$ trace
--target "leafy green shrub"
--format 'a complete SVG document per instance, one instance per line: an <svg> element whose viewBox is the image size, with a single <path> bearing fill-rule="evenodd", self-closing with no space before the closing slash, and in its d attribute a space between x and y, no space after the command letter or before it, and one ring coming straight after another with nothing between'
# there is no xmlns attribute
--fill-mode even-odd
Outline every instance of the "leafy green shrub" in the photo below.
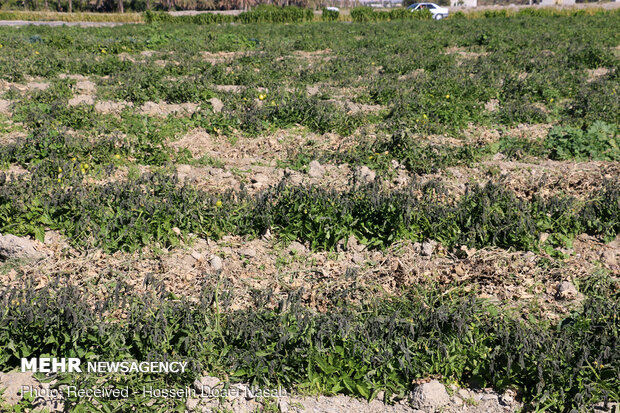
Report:
<svg viewBox="0 0 620 413"><path fill-rule="evenodd" d="M508 17L508 11L504 9L500 10L484 10L483 14L485 18L504 18Z"/></svg>
<svg viewBox="0 0 620 413"><path fill-rule="evenodd" d="M345 136L351 134L362 122L362 115L347 115L344 109L333 103L320 101L317 97L297 92L298 93L278 93L268 97L274 101L266 102L261 104L253 103L248 107L242 107L232 112L239 120L239 128L250 134L255 134L261 132L271 126L279 128L283 128L298 124L306 126L311 130L321 133L333 131Z"/></svg>
<svg viewBox="0 0 620 413"><path fill-rule="evenodd" d="M607 67L613 65L616 59L612 51L599 45L588 44L584 44L569 48L566 58L568 67L577 68L583 68L594 69L602 67Z"/></svg>
<svg viewBox="0 0 620 413"><path fill-rule="evenodd" d="M620 124L620 91L618 88L618 80L620 76L620 71L617 67L611 75L611 76L599 79L584 85L579 91L576 97L567 110L567 114L570 120L579 125L588 125L600 120L613 124Z"/></svg>
<svg viewBox="0 0 620 413"><path fill-rule="evenodd" d="M515 125L521 123L529 123L534 124L546 122L549 116L542 108L533 104L527 97L522 99L512 99L503 103L501 108L498 112L498 116L502 124L511 125Z"/></svg>
<svg viewBox="0 0 620 413"><path fill-rule="evenodd" d="M620 137L617 126L600 121L597 121L589 127L586 131L572 127L556 127L550 131L545 141L545 146L549 151L549 158L554 159L563 160L567 159L586 160L595 160L620 161Z"/></svg>
<svg viewBox="0 0 620 413"><path fill-rule="evenodd" d="M370 22L409 19L420 20L432 19L432 13L428 9L416 11L415 12L405 8L394 9L389 11L380 11L375 10L371 7L358 7L351 9L350 16L354 22Z"/></svg>
<svg viewBox="0 0 620 413"><path fill-rule="evenodd" d="M280 7L272 5L260 5L250 11L241 13L237 17L237 21L244 23L295 23L312 21L314 18L314 14L311 9L292 6Z"/></svg>
<svg viewBox="0 0 620 413"><path fill-rule="evenodd" d="M255 8L247 12L243 12L236 16L210 13L205 13L189 16L174 16L164 12L145 11L144 18L147 23L168 23L205 25L238 22L247 24L254 23L295 23L311 21L314 19L314 13L310 9L293 6L280 7L272 5L260 5Z"/></svg>
<svg viewBox="0 0 620 413"><path fill-rule="evenodd" d="M144 19L147 24L160 23L192 24L204 25L230 23L234 21L236 16L222 14L208 13L202 13L194 15L176 16L170 14L166 12L155 12L151 10L144 12Z"/></svg>
<svg viewBox="0 0 620 413"><path fill-rule="evenodd" d="M350 10L351 19L355 22L366 22L377 21L379 16L384 16L384 14L375 14L375 11L370 7L355 7Z"/></svg>
<svg viewBox="0 0 620 413"><path fill-rule="evenodd" d="M328 10L327 8L323 8L322 11L322 20L325 21L338 21L340 15L339 11L335 10Z"/></svg>

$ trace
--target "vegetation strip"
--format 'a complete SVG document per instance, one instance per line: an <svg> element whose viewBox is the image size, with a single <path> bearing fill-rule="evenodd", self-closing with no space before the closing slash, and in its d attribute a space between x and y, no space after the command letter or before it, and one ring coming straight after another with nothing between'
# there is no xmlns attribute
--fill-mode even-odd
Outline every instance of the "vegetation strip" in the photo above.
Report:
<svg viewBox="0 0 620 413"><path fill-rule="evenodd" d="M192 233L203 238L218 238L226 234L257 236L271 230L286 239L308 242L313 249L332 250L353 235L369 247L384 248L400 239L423 240L432 238L450 248L462 245L473 247L495 246L537 251L541 234L550 234L545 245L550 247L566 245L576 234L587 233L611 240L620 232L620 187L617 182L610 182L583 202L566 197L519 199L512 192L494 184L472 187L459 199L453 199L434 183L386 192L376 185L357 185L342 193L317 187L294 186L286 182L253 195L229 191L220 195L203 192L165 172L143 175L133 180L101 184L89 184L82 178L89 172L83 164L43 162L29 176L9 177L0 174L0 231L21 235L33 235L42 240L46 228L62 230L75 246L88 247L96 246L112 252L119 250L132 251L155 242L164 247L178 245L180 237L175 228L184 234ZM59 178L49 178L50 169Z"/></svg>
<svg viewBox="0 0 620 413"><path fill-rule="evenodd" d="M407 298L380 302L359 307L337 307L324 314L313 313L300 305L294 295L277 309L264 308L257 299L257 309L234 311L227 310L226 290L218 290L216 279L206 278L199 304L177 299L155 285L151 293L138 297L120 284L108 298L91 302L74 287L51 284L43 288L5 289L0 296L0 346L5 349L0 356L0 369L17 368L21 357L53 356L78 357L86 360L162 360L163 356L191 362L193 369L182 375L150 376L146 378L134 375L114 376L114 387L138 389L146 383L155 387L185 386L202 370L215 374L226 374L231 381L244 381L256 385L330 394L345 393L369 399L384 390L386 402L394 395L404 397L415 380L434 376L464 384L516 389L528 406L557 411L585 408L599 401L618 400L620 357L618 296L600 290L584 303L583 308L556 325L516 320L491 305L467 295L437 291L411 291ZM78 381L81 387L89 387L110 377L64 377L60 374L56 387ZM175 399L152 399L149 404L151 411L183 402ZM135 404L141 397L139 392L129 399L107 400L109 407ZM67 406L91 406L98 401L70 397Z"/></svg>

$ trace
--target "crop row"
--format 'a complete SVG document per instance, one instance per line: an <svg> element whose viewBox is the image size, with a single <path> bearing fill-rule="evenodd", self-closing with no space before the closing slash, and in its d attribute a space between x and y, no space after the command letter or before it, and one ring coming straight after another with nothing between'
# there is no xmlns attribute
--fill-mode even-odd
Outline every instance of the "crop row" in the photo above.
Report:
<svg viewBox="0 0 620 413"><path fill-rule="evenodd" d="M279 105L258 107L253 111L238 109L225 113L213 113L210 109L200 110L189 117L156 118L125 111L120 117L99 114L89 105L70 107L54 96L51 102L38 98L16 105L13 120L22 122L29 132L27 136L12 143L0 146L0 163L5 165L16 164L29 168L52 155L59 160L75 159L96 165L131 163L161 166L171 162L184 163L197 163L188 150L173 150L169 144L191 128L203 128L212 133L233 134L237 126L249 134L255 134L268 128L284 128L296 125L303 125L317 132L336 131L345 134L371 119L373 115L347 115L341 108L299 95L293 95ZM418 174L431 173L451 166L470 165L499 152L512 159L528 156L558 160L589 160L620 161L620 136L617 125L597 121L585 129L568 126L551 128L546 138L539 140L505 137L489 144L435 145L422 143L417 129L402 128L390 133L384 133L375 138L358 138L358 142L347 150L318 152L314 148L302 146L280 165L300 169L304 168L314 159L331 163L365 164L374 169L384 171L391 168L391 161L396 160L409 171ZM81 131L88 139L67 132L65 128Z"/></svg>
<svg viewBox="0 0 620 413"><path fill-rule="evenodd" d="M178 227L184 236L191 233L204 238L218 238L226 234L257 236L270 230L284 239L308 242L313 249L332 250L353 235L370 247L383 248L400 239L422 240L432 238L450 248L462 245L477 247L494 246L527 250L538 250L541 233L551 234L544 246L566 245L576 234L587 233L611 240L620 232L620 187L611 181L583 201L567 197L520 199L510 191L493 184L471 187L460 199L449 196L434 182L422 186L416 185L402 190L384 191L377 185L356 185L345 191L291 185L284 180L279 185L252 195L244 191L213 194L200 191L165 172L144 175L125 181L91 185L83 179L89 167L76 161L46 161L39 164L29 176L7 177L3 174L0 184L0 232L42 237L46 228L61 230L77 247L100 247L108 251L124 250L131 251L154 242L164 247L178 245L180 237L174 229Z"/></svg>
<svg viewBox="0 0 620 413"><path fill-rule="evenodd" d="M120 283L105 299L90 301L76 288L52 283L42 288L5 288L0 295L0 346L5 350L0 355L0 369L17 368L21 357L53 356L78 357L84 361L103 360L161 360L164 356L175 361L188 360L193 368L188 374L170 377L152 376L147 380L156 387L186 386L205 369L212 375L226 373L229 379L269 388L281 386L289 390L332 394L343 393L371 399L384 390L388 402L393 395L404 397L415 380L433 376L463 384L516 390L528 408L555 411L592 408L593 403L619 399L620 358L618 285L606 277L578 311L556 325L516 320L491 305L464 293L416 290L410 291L406 298L366 304L360 307L333 306L327 314L315 313L303 307L295 294L274 310L264 307L256 295L256 309L230 311L229 295L216 276L205 275L200 301L195 303L172 296L150 279L144 280L150 291L141 297ZM114 387L140 388L146 380L136 375L114 376ZM131 399L104 401L118 408L124 403L142 404ZM69 380L93 384L97 379L72 375ZM97 401L73 398L66 401L69 406ZM149 402L149 409L167 409ZM67 382L60 373L58 385ZM175 403L164 399L154 403Z"/></svg>
<svg viewBox="0 0 620 413"><path fill-rule="evenodd" d="M409 130L399 130L387 137L366 141L362 140L347 150L318 152L310 147L301 147L289 155L282 165L301 170L307 169L309 163L314 160L331 163L346 163L350 165L366 165L376 170L385 171L393 168L392 161L396 161L410 172L417 174L433 173L445 168L462 165L470 166L497 153L502 153L507 159L520 159L527 156L546 159L586 161L590 160L609 161L620 161L620 136L617 126L598 121L585 130L569 126L552 128L544 139L537 140L509 137L502 137L498 141L486 144L465 144L461 146L447 145L435 145L421 142L420 137Z"/></svg>
<svg viewBox="0 0 620 413"><path fill-rule="evenodd" d="M406 127L422 134L457 134L472 124L486 126L547 123L553 122L587 128L598 120L617 125L620 121L620 94L618 90L618 63L609 34L617 16L577 18L534 19L500 24L492 21L481 30L469 21L450 21L450 28L435 26L433 38L421 36L424 30L416 30L412 22L391 22L372 25L376 30L358 25L332 27L318 24L312 34L305 26L286 26L287 38L270 26L258 26L252 31L242 27L218 27L181 45L178 40L187 35L186 25L163 32L145 26L112 35L101 28L79 39L76 29L67 28L58 33L25 29L7 35L0 50L0 76L9 81L24 81L24 76L43 76L52 82L50 90L32 94L26 99L15 91L5 93L4 99L17 100L17 113L49 110L45 105L67 106L66 101L77 92L74 81L56 79L58 73L87 74L97 85L96 99L128 101L138 106L148 101L175 103L193 102L208 107L207 100L216 96L224 102L223 112L206 120L227 135L236 129L250 135L299 124L315 132L335 131L346 136L364 125L377 125L391 133ZM138 53L147 49L161 52L137 62L121 57L121 53ZM200 50L237 52L235 56L228 58L202 57ZM349 106L374 105L374 109L349 112ZM538 41L541 37L540 26L549 31L550 40ZM239 92L231 93L221 91L220 85L237 87ZM71 108L64 108L68 119L58 119L69 126ZM310 97L306 88L315 85L319 91ZM582 36L584 41L574 41L575 36Z"/></svg>

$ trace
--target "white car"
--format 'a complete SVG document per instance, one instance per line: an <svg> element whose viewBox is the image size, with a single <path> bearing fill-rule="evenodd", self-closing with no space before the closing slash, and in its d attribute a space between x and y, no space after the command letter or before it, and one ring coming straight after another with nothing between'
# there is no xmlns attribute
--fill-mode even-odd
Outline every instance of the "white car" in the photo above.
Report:
<svg viewBox="0 0 620 413"><path fill-rule="evenodd" d="M448 17L449 11L447 8L441 7L436 4L432 3L412 3L408 8L412 11L427 9L432 13L433 19L438 20Z"/></svg>

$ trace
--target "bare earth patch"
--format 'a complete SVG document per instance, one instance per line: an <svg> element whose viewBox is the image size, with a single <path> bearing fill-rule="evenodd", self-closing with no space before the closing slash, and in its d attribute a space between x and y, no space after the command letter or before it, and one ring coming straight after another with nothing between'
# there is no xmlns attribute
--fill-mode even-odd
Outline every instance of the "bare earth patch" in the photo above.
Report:
<svg viewBox="0 0 620 413"><path fill-rule="evenodd" d="M10 109L10 107L12 104L12 102L8 100L4 100L0 99L0 114L7 115L9 115L9 117L12 113Z"/></svg>
<svg viewBox="0 0 620 413"><path fill-rule="evenodd" d="M95 110L100 113L105 114L118 114L124 109L128 107L133 107L133 102L117 101L99 101L95 103Z"/></svg>
<svg viewBox="0 0 620 413"><path fill-rule="evenodd" d="M232 60L236 58L244 55L248 53L247 51L225 52L218 52L214 53L206 51L200 53L203 60L209 62L213 64L224 63Z"/></svg>
<svg viewBox="0 0 620 413"><path fill-rule="evenodd" d="M95 97L91 95L87 94L78 94L69 99L68 104L70 106L77 106L82 104L89 105L94 105L95 103Z"/></svg>
<svg viewBox="0 0 620 413"><path fill-rule="evenodd" d="M590 82L594 81L610 73L610 69L602 67L603 68L591 69L587 69L588 77L587 81Z"/></svg>
<svg viewBox="0 0 620 413"><path fill-rule="evenodd" d="M171 104L164 102L154 103L156 102L147 102L142 105L140 109L140 113L144 115L156 116L165 117L171 114L178 115L186 115L191 114L195 112L199 109L199 105L194 103Z"/></svg>

